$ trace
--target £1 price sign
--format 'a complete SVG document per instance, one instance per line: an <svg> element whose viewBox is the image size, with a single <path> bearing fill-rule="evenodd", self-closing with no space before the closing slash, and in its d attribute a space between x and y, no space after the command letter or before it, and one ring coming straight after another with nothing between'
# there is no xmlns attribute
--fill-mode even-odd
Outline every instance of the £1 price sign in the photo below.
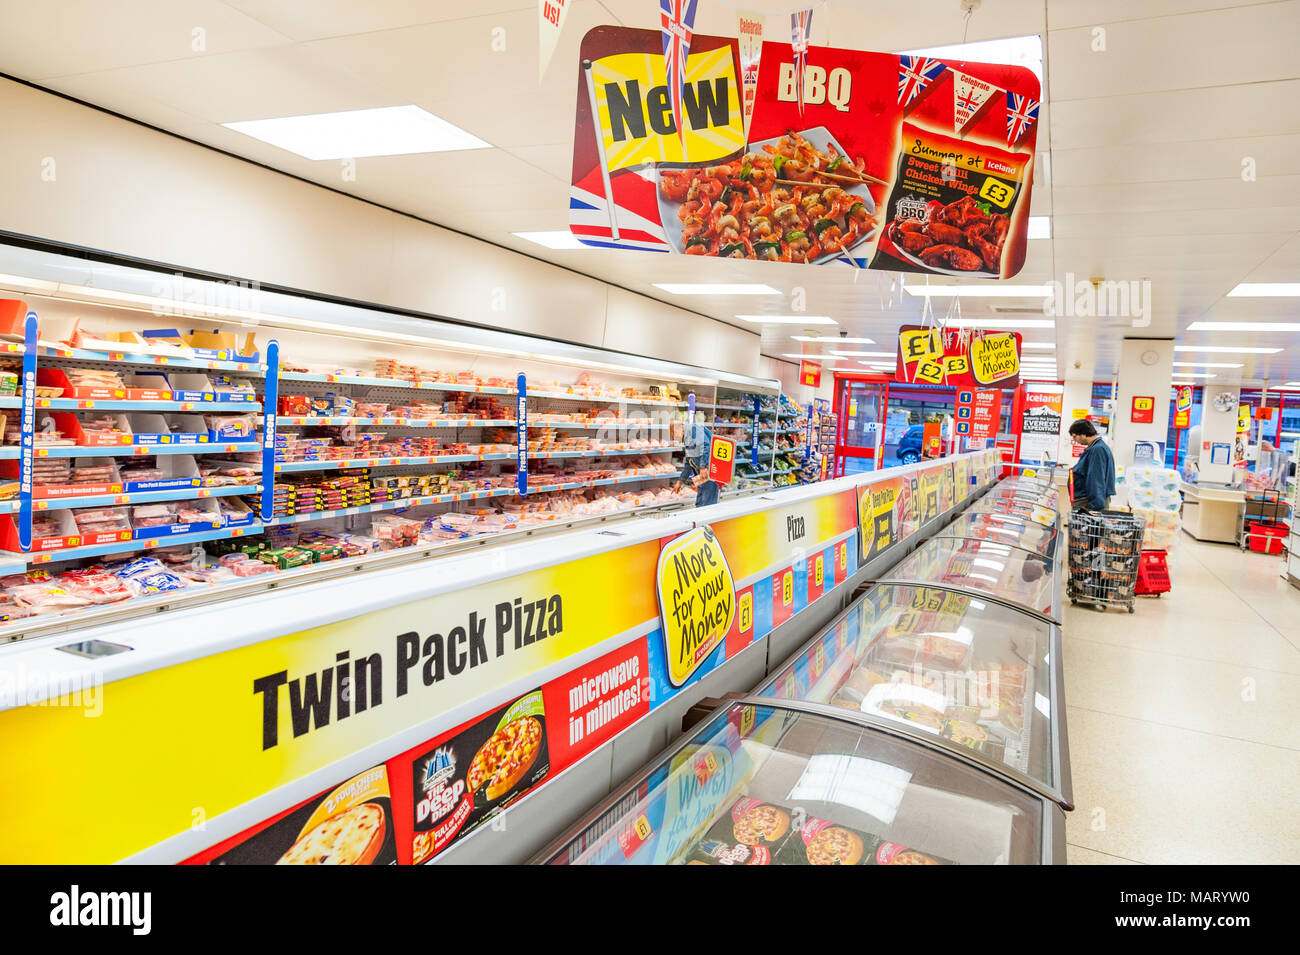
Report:
<svg viewBox="0 0 1300 955"><path fill-rule="evenodd" d="M728 485L732 479L734 470L736 442L731 439L720 436L713 436L711 444L708 465L708 478L722 485Z"/></svg>

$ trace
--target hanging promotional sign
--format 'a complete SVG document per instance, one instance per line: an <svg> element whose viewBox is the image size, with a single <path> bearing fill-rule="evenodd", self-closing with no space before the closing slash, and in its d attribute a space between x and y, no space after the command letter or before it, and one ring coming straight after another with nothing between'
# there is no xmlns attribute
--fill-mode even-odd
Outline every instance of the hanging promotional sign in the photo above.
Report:
<svg viewBox="0 0 1300 955"><path fill-rule="evenodd" d="M1244 468L1248 466L1248 449L1252 415L1252 406L1244 403L1239 403L1237 409L1237 428L1232 450L1231 461L1232 466L1238 468Z"/></svg>
<svg viewBox="0 0 1300 955"><path fill-rule="evenodd" d="M1021 334L1013 332L997 332L916 325L902 325L899 332L895 374L899 381L949 385L958 388L974 389L996 384L1002 387L1013 387L1019 383Z"/></svg>
<svg viewBox="0 0 1300 955"><path fill-rule="evenodd" d="M539 54L538 58L539 68L539 83L545 74L553 55L569 9L574 0L538 0Z"/></svg>
<svg viewBox="0 0 1300 955"><path fill-rule="evenodd" d="M807 10L792 14L792 43L762 42L758 19L740 15L737 39L691 34L686 45L684 29L653 31L604 26L589 31L582 41L570 200L570 231L587 245L814 264L847 260L856 267L980 278L1009 278L1023 266L1037 127L1038 79L1024 67L952 61L820 47L809 49Z"/></svg>
<svg viewBox="0 0 1300 955"><path fill-rule="evenodd" d="M729 438L716 435L711 440L707 471L708 479L724 486L730 483L734 474L736 442Z"/></svg>
<svg viewBox="0 0 1300 955"><path fill-rule="evenodd" d="M1027 389L1021 423L1020 460L1030 462L1053 461L1057 459L1063 416L1063 385L1039 385Z"/></svg>
<svg viewBox="0 0 1300 955"><path fill-rule="evenodd" d="M743 130L748 135L751 119L755 108L765 20L761 14L745 11L737 13L738 53L742 91Z"/></svg>
<svg viewBox="0 0 1300 955"><path fill-rule="evenodd" d="M801 360L800 365L800 383L806 386L815 387L820 387L821 383L821 373L822 369L820 365L812 361Z"/></svg>

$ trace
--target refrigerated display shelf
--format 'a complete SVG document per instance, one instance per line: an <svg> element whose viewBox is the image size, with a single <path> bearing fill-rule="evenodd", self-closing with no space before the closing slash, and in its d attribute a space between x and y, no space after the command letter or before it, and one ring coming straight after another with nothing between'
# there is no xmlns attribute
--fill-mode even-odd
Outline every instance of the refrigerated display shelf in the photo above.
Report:
<svg viewBox="0 0 1300 955"><path fill-rule="evenodd" d="M34 551L26 554L8 551L0 552L0 565L15 564L25 561L27 565L36 565L140 551L199 543L213 540L257 534L264 530L263 524L257 523L238 527L220 527L194 533L126 540L111 543L38 552Z"/></svg>
<svg viewBox="0 0 1300 955"><path fill-rule="evenodd" d="M243 594L252 594L274 588L314 584L359 572L379 570L433 556L439 556L623 520L635 514L679 507L692 502L687 500L638 505L604 513L551 522L540 522L511 530L376 552L358 557L310 564L261 576L237 579L216 584L196 585L183 589L111 604L97 605L69 612L44 614L0 623L0 642L29 638L160 611L174 607L221 601ZM9 559L28 556L0 551L0 575L23 573L27 568L26 562L14 563ZM259 524L238 529L228 536L252 535L266 530ZM178 538L159 545L183 543ZM750 488L738 493L753 493L760 489Z"/></svg>
<svg viewBox="0 0 1300 955"><path fill-rule="evenodd" d="M293 372L281 372L278 379L282 382L295 381L436 391L477 393L496 395L517 395L517 388L462 384L451 382L427 382L403 379ZM647 398L633 398L617 396L594 396L576 393L542 391L529 389L526 397L622 404L657 406L680 408L685 407L686 402Z"/></svg>
<svg viewBox="0 0 1300 955"><path fill-rule="evenodd" d="M315 417L289 416L277 415L276 420L277 426L308 426L312 425L335 426L385 426L441 428L484 427L517 427L516 419L478 419L470 418L448 419L432 419L389 417L376 418L364 417Z"/></svg>
<svg viewBox="0 0 1300 955"><path fill-rule="evenodd" d="M255 373L264 373L267 367L259 362L228 361L167 355L158 355L123 352L105 352L76 349L59 348L51 346L38 346L38 354L41 358L67 360L74 360L162 366Z"/></svg>
<svg viewBox="0 0 1300 955"><path fill-rule="evenodd" d="M11 459L16 459L20 457L20 448L16 445L0 447L0 460Z"/></svg>
<svg viewBox="0 0 1300 955"><path fill-rule="evenodd" d="M20 395L16 396L6 396L0 397L0 409L7 410L16 410L21 408L22 397Z"/></svg>
<svg viewBox="0 0 1300 955"><path fill-rule="evenodd" d="M222 454L231 453L253 453L261 451L261 445L256 442L214 443L196 443L153 445L123 445L92 447L75 446L35 447L34 458L118 457L125 456ZM19 457L15 448L15 453L5 457Z"/></svg>
<svg viewBox="0 0 1300 955"><path fill-rule="evenodd" d="M203 487L178 488L149 491L138 491L110 494L36 500L32 502L33 511L37 511L87 507L119 506L174 501L260 494L263 488L259 485L237 485L207 488ZM17 502L5 502L14 504L13 510L17 511Z"/></svg>
<svg viewBox="0 0 1300 955"><path fill-rule="evenodd" d="M477 393L497 395L515 395L518 389L505 387L459 384L451 382L425 382L406 379L383 378L368 376L337 375L318 373L286 372L282 371L279 375L279 382L299 382L342 384L369 387L380 387L432 391Z"/></svg>
<svg viewBox="0 0 1300 955"><path fill-rule="evenodd" d="M375 504L357 506L327 511L306 512L301 514L276 516L267 522L267 526L297 523L431 505L514 496L519 493L515 487L500 487L469 492L404 498ZM678 473L635 475L580 481L566 481L535 487L529 487L527 496L564 490L579 489L661 479L678 479Z"/></svg>
<svg viewBox="0 0 1300 955"><path fill-rule="evenodd" d="M280 473L370 467L410 466L436 464L515 460L516 455L512 453L492 453L480 455L467 454L424 457L396 458L391 457L320 461L280 462L275 465L275 472ZM681 445L660 448L561 452L530 452L528 458L533 459L572 458L588 457L592 458L675 452Z"/></svg>
<svg viewBox="0 0 1300 955"><path fill-rule="evenodd" d="M403 458L395 457L359 458L333 460L282 462L274 464L275 473L287 473L358 468L411 466L437 464L460 463L499 460L513 460L516 455L508 453L483 454L482 455L466 454Z"/></svg>
<svg viewBox="0 0 1300 955"><path fill-rule="evenodd" d="M261 413L262 403L253 401L243 402L147 400L101 399L37 398L35 408L62 411L94 410L99 411L144 412L166 411L240 413Z"/></svg>

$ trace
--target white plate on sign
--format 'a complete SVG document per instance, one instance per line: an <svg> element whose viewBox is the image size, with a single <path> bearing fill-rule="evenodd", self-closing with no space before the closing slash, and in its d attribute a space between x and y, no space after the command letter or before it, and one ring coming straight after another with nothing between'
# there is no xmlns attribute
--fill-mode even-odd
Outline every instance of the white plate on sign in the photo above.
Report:
<svg viewBox="0 0 1300 955"><path fill-rule="evenodd" d="M658 167L656 171L656 193L660 217L668 243L676 254L686 254L682 234L683 227L677 214L681 204L664 196L659 188L660 172L668 170L701 169L709 166L726 164L729 160L719 160L714 162L685 165ZM825 127L816 127L799 133L809 144L827 156L830 152L829 146L833 144L840 155L847 159L851 158ZM871 216L876 212L875 202L866 184L858 185L841 184L847 193L853 195L863 202ZM783 136L748 144L744 153L761 153L765 145L776 146ZM806 264L820 264L844 257L844 253L826 253ZM873 229L846 248L846 252L868 242L876 235L878 228Z"/></svg>

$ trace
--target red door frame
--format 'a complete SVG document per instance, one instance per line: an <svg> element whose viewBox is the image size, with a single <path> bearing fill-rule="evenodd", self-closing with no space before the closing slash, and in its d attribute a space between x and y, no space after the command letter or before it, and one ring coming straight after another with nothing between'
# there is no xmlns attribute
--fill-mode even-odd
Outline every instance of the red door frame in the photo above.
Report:
<svg viewBox="0 0 1300 955"><path fill-rule="evenodd" d="M873 470L879 465L875 460L875 448L865 449L844 444L847 432L848 408L846 397L851 383L873 384L882 386L881 413L881 428L887 414L888 402L888 387L892 376L878 374L834 371L833 399L837 417L837 429L835 455L834 476L839 477L844 475L846 457L863 458L873 461Z"/></svg>

